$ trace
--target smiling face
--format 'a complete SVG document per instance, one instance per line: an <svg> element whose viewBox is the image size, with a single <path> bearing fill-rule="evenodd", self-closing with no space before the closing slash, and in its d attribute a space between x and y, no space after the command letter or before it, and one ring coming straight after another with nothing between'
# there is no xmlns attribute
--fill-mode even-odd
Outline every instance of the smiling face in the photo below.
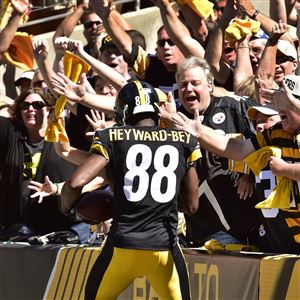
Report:
<svg viewBox="0 0 300 300"><path fill-rule="evenodd" d="M184 70L178 79L179 91L179 97L183 106L189 113L193 113L197 108L200 114L206 110L210 103L211 98L210 94L212 91L212 84L207 82L208 81L202 68L197 66L198 67L192 67Z"/></svg>
<svg viewBox="0 0 300 300"><path fill-rule="evenodd" d="M300 130L300 116L295 112L291 110L285 110L287 111L280 110L279 113L281 120L281 122L283 129L291 133L294 133Z"/></svg>
<svg viewBox="0 0 300 300"><path fill-rule="evenodd" d="M45 126L47 126L47 119L49 114L48 109L45 105L45 103L43 99L40 95L36 94L29 94L24 100L21 104L20 106L21 110L21 117L27 130L33 129L37 129L37 130Z"/></svg>
<svg viewBox="0 0 300 300"><path fill-rule="evenodd" d="M284 76L293 74L297 66L297 62L292 58L293 57L287 56L278 51L277 52L276 59L276 63L274 81L279 85L281 85L283 80Z"/></svg>
<svg viewBox="0 0 300 300"><path fill-rule="evenodd" d="M184 60L184 56L183 55L179 49L174 43L170 41L169 37L165 29L161 29L158 34L157 49L157 55L158 57L166 67L169 72L175 72L178 64L179 64Z"/></svg>

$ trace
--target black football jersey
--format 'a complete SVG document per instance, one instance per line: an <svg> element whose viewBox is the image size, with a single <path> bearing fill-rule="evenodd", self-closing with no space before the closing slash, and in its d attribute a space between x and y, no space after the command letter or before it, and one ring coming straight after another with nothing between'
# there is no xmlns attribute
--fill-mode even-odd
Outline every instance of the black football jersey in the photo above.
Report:
<svg viewBox="0 0 300 300"><path fill-rule="evenodd" d="M181 181L186 171L201 155L197 139L187 132L174 129L163 129L157 126L151 127L141 127L126 126L108 128L102 131L96 131L91 149L92 153L99 153L109 160L108 170L112 177L114 196L114 212L113 223L109 234L116 247L139 249L166 250L171 248L176 240L176 231L178 222L176 196L179 190Z"/></svg>
<svg viewBox="0 0 300 300"><path fill-rule="evenodd" d="M300 254L300 209L299 182L293 181L293 187L290 196L290 209L279 209L275 208L267 209L262 209L263 223L267 239L273 252L286 253L295 253ZM252 139L252 143L257 150L265 146L276 146L281 148L282 152L282 159L287 162L292 163L300 163L300 135L298 134L294 135L284 130L280 124L276 124L274 127L259 133L254 137ZM277 177L272 173L268 164L260 173L256 178L258 200L262 201L266 199L277 184ZM264 234L264 232L259 233Z"/></svg>

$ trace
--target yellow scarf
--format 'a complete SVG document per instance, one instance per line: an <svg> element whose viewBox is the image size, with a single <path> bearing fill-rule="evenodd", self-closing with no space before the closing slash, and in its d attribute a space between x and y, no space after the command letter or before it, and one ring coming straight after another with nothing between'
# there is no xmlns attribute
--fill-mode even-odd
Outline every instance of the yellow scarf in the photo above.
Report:
<svg viewBox="0 0 300 300"><path fill-rule="evenodd" d="M55 120L49 122L48 126L46 131L45 140L51 142L69 142L63 123L63 119L61 115L64 109L66 102L67 102L64 96L60 96L55 105ZM91 68L87 63L77 56L66 50L64 57L64 72L67 77L74 82L78 82L79 78L82 73L86 73Z"/></svg>
<svg viewBox="0 0 300 300"><path fill-rule="evenodd" d="M276 186L265 200L257 204L255 207L260 209L265 208L271 208L290 209L290 197L292 189L292 180L288 178L280 176L277 176L277 180L278 182ZM247 163L250 168L256 176L259 175L260 171L265 167L266 167L269 161L269 157L273 156L281 158L282 152L280 148L272 146L266 146L252 153L245 158L244 162Z"/></svg>
<svg viewBox="0 0 300 300"><path fill-rule="evenodd" d="M236 42L240 40L246 36L246 35L252 33L250 34L256 33L259 31L260 27L260 22L258 21L250 20L236 19L232 21L232 23L226 28L225 33L225 37L224 37L229 43L230 47L234 47Z"/></svg>
<svg viewBox="0 0 300 300"><path fill-rule="evenodd" d="M214 20L214 15L213 6L215 5L207 0L177 0L177 2L181 5L187 4L189 6L203 19L206 20L210 15Z"/></svg>

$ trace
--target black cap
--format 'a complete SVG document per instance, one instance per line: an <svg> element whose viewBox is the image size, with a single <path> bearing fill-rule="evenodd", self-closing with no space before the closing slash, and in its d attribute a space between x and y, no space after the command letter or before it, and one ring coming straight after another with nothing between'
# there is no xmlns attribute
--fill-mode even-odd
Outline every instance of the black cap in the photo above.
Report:
<svg viewBox="0 0 300 300"><path fill-rule="evenodd" d="M100 52L103 52L105 49L113 47L116 47L114 43L113 42L111 37L107 35L107 36L102 39L101 47L100 48Z"/></svg>

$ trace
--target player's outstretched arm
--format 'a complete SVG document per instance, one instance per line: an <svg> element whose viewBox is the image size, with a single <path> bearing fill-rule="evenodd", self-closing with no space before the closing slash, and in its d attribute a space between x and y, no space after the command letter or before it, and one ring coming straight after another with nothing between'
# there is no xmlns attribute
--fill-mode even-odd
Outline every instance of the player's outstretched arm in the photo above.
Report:
<svg viewBox="0 0 300 300"><path fill-rule="evenodd" d="M95 154L91 154L75 171L71 176L69 180L65 183L62 189L61 198L61 203L60 208L63 213L67 213L73 208L80 196L82 192L83 187L90 182L99 175L102 170L104 169L108 162L104 157Z"/></svg>

